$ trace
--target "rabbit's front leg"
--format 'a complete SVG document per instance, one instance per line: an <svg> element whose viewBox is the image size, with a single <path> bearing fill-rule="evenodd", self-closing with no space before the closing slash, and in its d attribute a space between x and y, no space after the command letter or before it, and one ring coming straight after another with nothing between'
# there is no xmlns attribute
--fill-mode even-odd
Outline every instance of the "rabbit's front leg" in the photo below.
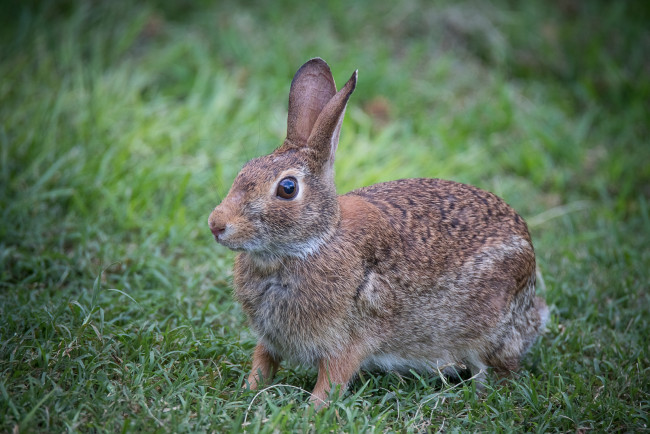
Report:
<svg viewBox="0 0 650 434"><path fill-rule="evenodd" d="M254 351L252 363L252 369L248 379L248 383L250 390L256 390L260 384L272 380L279 366L280 361L271 355L264 345L259 341Z"/></svg>
<svg viewBox="0 0 650 434"><path fill-rule="evenodd" d="M310 399L313 405L318 409L324 406L328 406L328 402L330 391L338 385L342 386L339 391L343 392L350 381L359 370L363 359L361 352L357 349L353 349L338 356L322 359L319 363L318 379Z"/></svg>

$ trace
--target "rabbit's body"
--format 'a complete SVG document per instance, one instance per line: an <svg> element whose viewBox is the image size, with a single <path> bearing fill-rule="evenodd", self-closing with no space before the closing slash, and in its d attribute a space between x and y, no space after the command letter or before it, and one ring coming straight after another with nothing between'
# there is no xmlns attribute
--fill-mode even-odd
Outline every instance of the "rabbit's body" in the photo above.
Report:
<svg viewBox="0 0 650 434"><path fill-rule="evenodd" d="M307 256L297 255L277 263L245 252L237 257L235 273L236 295L250 319L251 325L274 356L309 365L347 350L350 345L364 348L363 366L385 369L433 369L453 365L466 365L480 369L488 365L505 370L516 369L519 358L536 337L541 321L534 299L535 265L533 250L525 223L507 204L494 195L468 185L436 179L409 179L378 184L353 191L339 198L341 220L334 234Z"/></svg>
<svg viewBox="0 0 650 434"><path fill-rule="evenodd" d="M404 370L410 368L429 370L465 365L482 380L487 366L503 374L517 369L520 359L536 337L549 313L542 299L535 297L535 256L526 224L504 201L490 193L468 185L436 179L408 179L377 184L337 196L333 178L334 157L346 103L356 84L356 72L338 94L328 67L321 59L312 59L297 72L290 90L288 132L284 144L271 154L248 162L235 180L228 195L210 216L209 225L218 242L238 252L234 272L235 294L259 337L248 382L253 389L261 379L272 377L281 359L318 366L319 375L312 399L326 400L331 383L345 386L361 367Z"/></svg>

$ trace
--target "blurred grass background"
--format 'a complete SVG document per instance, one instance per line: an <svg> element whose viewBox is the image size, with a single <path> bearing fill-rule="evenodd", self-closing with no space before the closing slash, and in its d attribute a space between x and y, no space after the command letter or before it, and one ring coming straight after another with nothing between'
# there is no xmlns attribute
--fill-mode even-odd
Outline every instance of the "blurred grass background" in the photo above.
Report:
<svg viewBox="0 0 650 434"><path fill-rule="evenodd" d="M634 1L431 2L411 0L382 4L365 0L308 5L287 1L156 2L96 1L2 2L0 29L0 431L80 431L327 430L351 432L408 430L647 431L650 386L649 335L650 147L650 6ZM471 384L448 385L437 378L363 373L341 400L316 416L309 411L304 392L281 385L258 396L240 389L254 341L231 294L232 253L214 244L206 220L245 161L278 147L285 133L288 87L296 68L315 55L328 60L339 87L357 67L360 81L349 105L337 157L337 183L340 193L371 183L405 177L440 177L470 183L501 195L528 220L538 255L540 291L552 308L549 328L527 357L520 377L511 382L493 383L486 397L474 397ZM291 365L280 372L277 382L312 389L316 373Z"/></svg>

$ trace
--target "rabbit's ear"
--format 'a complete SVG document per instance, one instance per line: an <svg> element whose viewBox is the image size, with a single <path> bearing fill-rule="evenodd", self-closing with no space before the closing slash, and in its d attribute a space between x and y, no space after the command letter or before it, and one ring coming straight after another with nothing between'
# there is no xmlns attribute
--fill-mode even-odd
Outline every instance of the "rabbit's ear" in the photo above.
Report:
<svg viewBox="0 0 650 434"><path fill-rule="evenodd" d="M307 143L309 148L313 150L315 155L317 164L324 169L329 169L333 168L335 153L338 145L340 132L348 99L354 90L356 86L358 71L355 71L342 89L332 97L323 109L317 119Z"/></svg>
<svg viewBox="0 0 650 434"><path fill-rule="evenodd" d="M289 99L287 130L287 140L295 146L305 146L315 123L319 115L327 103L336 93L336 86L329 67L325 61L319 58L314 58L305 63L296 73L291 84Z"/></svg>

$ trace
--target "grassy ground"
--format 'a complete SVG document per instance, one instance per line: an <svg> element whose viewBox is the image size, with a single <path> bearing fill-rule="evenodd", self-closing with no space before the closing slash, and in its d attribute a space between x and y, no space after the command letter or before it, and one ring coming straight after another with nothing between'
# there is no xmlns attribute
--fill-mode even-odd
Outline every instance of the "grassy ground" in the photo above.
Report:
<svg viewBox="0 0 650 434"><path fill-rule="evenodd" d="M361 0L307 8L298 2L27 2L2 8L0 30L0 431L201 431L205 430L450 431L647 431L650 387L648 271L650 267L650 62L650 9L641 2L504 2L447 2L405 1L396 6ZM529 221L538 256L540 291L553 313L547 331L527 357L518 379L491 383L486 396L474 397L471 383L448 384L434 376L363 373L331 408L316 415L308 408L306 391L315 383L315 372L287 365L272 388L259 394L241 389L255 341L230 293L233 254L214 243L206 219L246 159L271 151L284 138L288 87L294 71L313 55L327 59L340 86L356 67L360 82L348 109L336 164L339 192L382 180L419 176L440 177L472 183L501 195Z"/></svg>

